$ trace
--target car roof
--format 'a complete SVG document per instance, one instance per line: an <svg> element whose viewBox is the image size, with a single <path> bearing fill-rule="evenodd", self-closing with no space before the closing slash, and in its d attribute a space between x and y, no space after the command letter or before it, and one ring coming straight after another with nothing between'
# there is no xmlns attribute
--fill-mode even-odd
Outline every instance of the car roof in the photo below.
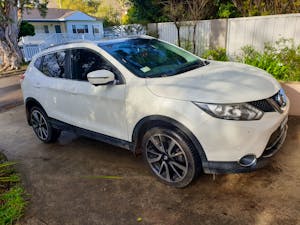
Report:
<svg viewBox="0 0 300 225"><path fill-rule="evenodd" d="M49 46L49 47L44 49L44 50L37 54L33 57L32 61L35 61L36 59L37 58L48 53L65 49L66 48L72 48L88 46L89 45L90 47L95 46L103 46L107 44L110 44L117 43L133 39L154 39L153 37L145 35L131 35L131 36L112 38L104 38L99 41L81 40L75 40L58 44Z"/></svg>

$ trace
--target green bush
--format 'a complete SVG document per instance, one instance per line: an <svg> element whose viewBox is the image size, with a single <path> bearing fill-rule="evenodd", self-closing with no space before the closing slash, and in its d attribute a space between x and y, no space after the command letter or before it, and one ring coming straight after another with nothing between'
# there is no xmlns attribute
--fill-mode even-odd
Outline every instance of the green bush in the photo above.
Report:
<svg viewBox="0 0 300 225"><path fill-rule="evenodd" d="M217 48L213 49L207 50L203 53L202 58L213 60L222 61L229 61L229 59L226 54L226 49L222 48Z"/></svg>
<svg viewBox="0 0 300 225"><path fill-rule="evenodd" d="M246 46L242 48L242 54L237 57L238 62L239 61L262 69L273 75L276 79L284 81L300 81L300 45L296 47L292 39L279 39L273 46L269 43L265 43L264 49L262 53L261 53L256 50L251 46Z"/></svg>
<svg viewBox="0 0 300 225"><path fill-rule="evenodd" d="M22 21L20 25L20 29L19 31L18 38L25 36L31 36L35 35L35 29L33 25L25 21Z"/></svg>

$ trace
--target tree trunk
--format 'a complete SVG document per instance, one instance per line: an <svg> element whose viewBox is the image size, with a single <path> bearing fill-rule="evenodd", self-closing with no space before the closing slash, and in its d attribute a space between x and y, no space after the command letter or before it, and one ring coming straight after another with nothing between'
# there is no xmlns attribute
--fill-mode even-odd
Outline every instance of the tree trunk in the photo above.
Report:
<svg viewBox="0 0 300 225"><path fill-rule="evenodd" d="M21 63L22 63L22 55L20 50L18 46L18 34L19 30L18 15L18 9L16 5L14 4L9 4L5 16L10 19L9 21L5 23L1 23L0 28L0 53L1 57L0 57L2 65L1 64L2 67L0 71L2 71L10 69L17 69L19 68Z"/></svg>
<svg viewBox="0 0 300 225"><path fill-rule="evenodd" d="M177 31L178 45L180 48L181 46L180 31L180 26L179 22L175 22L175 24Z"/></svg>
<svg viewBox="0 0 300 225"><path fill-rule="evenodd" d="M193 53L196 54L196 35L197 21L195 21L193 27Z"/></svg>

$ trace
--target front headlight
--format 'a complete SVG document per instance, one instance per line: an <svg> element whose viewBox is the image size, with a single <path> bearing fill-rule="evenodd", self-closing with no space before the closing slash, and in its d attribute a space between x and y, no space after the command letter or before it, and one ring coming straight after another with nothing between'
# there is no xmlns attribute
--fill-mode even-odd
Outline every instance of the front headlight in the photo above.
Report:
<svg viewBox="0 0 300 225"><path fill-rule="evenodd" d="M217 118L229 120L259 120L263 116L263 112L254 107L249 104L245 103L239 104L213 104L193 102L194 104L206 112L210 115Z"/></svg>

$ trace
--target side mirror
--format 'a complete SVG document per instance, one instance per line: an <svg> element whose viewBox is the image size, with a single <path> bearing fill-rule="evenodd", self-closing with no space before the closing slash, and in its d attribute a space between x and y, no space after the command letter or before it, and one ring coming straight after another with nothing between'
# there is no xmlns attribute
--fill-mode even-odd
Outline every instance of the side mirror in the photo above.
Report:
<svg viewBox="0 0 300 225"><path fill-rule="evenodd" d="M98 70L91 72L87 74L87 78L90 83L94 85L103 85L108 84L114 81L115 80L115 76L111 71L102 69L104 70Z"/></svg>

